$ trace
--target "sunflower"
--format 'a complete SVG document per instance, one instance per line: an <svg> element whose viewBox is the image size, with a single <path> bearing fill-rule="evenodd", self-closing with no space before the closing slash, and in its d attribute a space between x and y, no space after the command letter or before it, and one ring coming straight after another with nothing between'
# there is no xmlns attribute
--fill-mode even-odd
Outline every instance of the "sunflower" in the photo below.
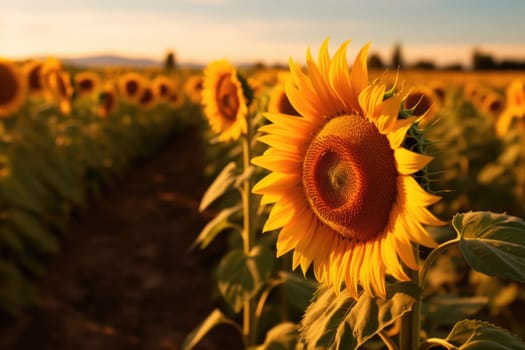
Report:
<svg viewBox="0 0 525 350"><path fill-rule="evenodd" d="M71 77L69 73L61 71L53 71L47 75L46 82L46 90L49 95L51 100L58 103L59 109L62 114L66 115L70 114L72 107L72 99L74 91L71 82Z"/></svg>
<svg viewBox="0 0 525 350"><path fill-rule="evenodd" d="M98 96L99 100L99 104L97 113L101 118L105 118L115 110L117 104L115 87L113 82L106 82L102 88Z"/></svg>
<svg viewBox="0 0 525 350"><path fill-rule="evenodd" d="M170 107L174 109L177 109L184 105L185 99L184 95L179 91L176 90L172 92L167 96L167 102Z"/></svg>
<svg viewBox="0 0 525 350"><path fill-rule="evenodd" d="M286 95L285 90L285 82L288 75L281 75L278 82L273 88L270 95L268 105L268 112L273 113L282 113L290 115L300 115L294 108L291 104Z"/></svg>
<svg viewBox="0 0 525 350"><path fill-rule="evenodd" d="M90 95L97 91L101 83L99 75L97 73L90 71L85 71L77 74L74 77L76 91L77 91L79 95Z"/></svg>
<svg viewBox="0 0 525 350"><path fill-rule="evenodd" d="M501 114L502 111L504 107L504 101L503 97L499 94L495 92L490 92L483 101L483 102L480 108L483 112L491 116L495 117Z"/></svg>
<svg viewBox="0 0 525 350"><path fill-rule="evenodd" d="M157 97L151 85L150 81L144 79L143 83L143 87L141 93L138 98L137 102L140 107L144 110L148 110L154 107L158 101Z"/></svg>
<svg viewBox="0 0 525 350"><path fill-rule="evenodd" d="M214 132L219 134L218 141L236 140L246 131L247 127L246 118L247 110L247 102L243 92L243 87L237 75L236 69L226 60L219 60L209 64L204 71L204 78L202 96L202 102L204 107L204 111L211 128Z"/></svg>
<svg viewBox="0 0 525 350"><path fill-rule="evenodd" d="M12 114L18 110L25 100L27 88L27 83L21 70L12 62L8 60L0 58L0 116L7 116Z"/></svg>
<svg viewBox="0 0 525 350"><path fill-rule="evenodd" d="M435 94L433 90L425 86L417 86L419 87L412 88L403 101L403 105L405 109L412 110L412 115L418 117L419 125L421 127L425 127L431 121L432 121L439 109L439 97Z"/></svg>
<svg viewBox="0 0 525 350"><path fill-rule="evenodd" d="M159 99L166 102L168 98L175 88L175 81L164 75L159 75L154 78L152 82L152 86L154 93Z"/></svg>
<svg viewBox="0 0 525 350"><path fill-rule="evenodd" d="M505 106L498 118L496 124L496 133L500 136L504 136L515 121L519 128L523 128L525 123L525 82L521 80L515 80L506 88L506 101Z"/></svg>
<svg viewBox="0 0 525 350"><path fill-rule="evenodd" d="M143 91L145 78L138 73L134 72L128 72L120 77L118 81L118 86L120 93L128 103L137 103Z"/></svg>
<svg viewBox="0 0 525 350"><path fill-rule="evenodd" d="M186 95L191 102L198 105L201 101L201 97L203 86L203 76L199 74L195 74L188 77L184 85L184 91Z"/></svg>
<svg viewBox="0 0 525 350"><path fill-rule="evenodd" d="M26 78L27 83L30 96L31 95L40 95L44 92L44 87L42 83L41 74L43 63L37 60L28 62L24 66L24 71Z"/></svg>
<svg viewBox="0 0 525 350"><path fill-rule="evenodd" d="M327 39L320 48L318 65L307 51L307 73L303 73L299 66L290 60L291 79L287 80L286 91L289 100L300 116L267 113L266 117L271 123L258 129L265 134L258 139L271 147L262 155L253 159L251 163L272 171L254 186L253 193L262 194L261 204L274 203L263 230L268 231L280 229L277 240L277 256L293 251L293 269L300 267L305 274L311 265L316 279L340 291L343 284L354 297L358 296L359 283L369 294L386 297L386 274L402 281L410 280L403 267L419 269L412 243L433 247L435 243L422 224L443 225L426 207L438 201L440 197L426 192L412 175L423 169L432 160L430 156L416 153L403 147L406 134L418 118L398 119L403 96L385 94L386 86L383 82L369 83L366 57L368 45L360 50L350 73L346 59L347 42L330 59Z"/></svg>

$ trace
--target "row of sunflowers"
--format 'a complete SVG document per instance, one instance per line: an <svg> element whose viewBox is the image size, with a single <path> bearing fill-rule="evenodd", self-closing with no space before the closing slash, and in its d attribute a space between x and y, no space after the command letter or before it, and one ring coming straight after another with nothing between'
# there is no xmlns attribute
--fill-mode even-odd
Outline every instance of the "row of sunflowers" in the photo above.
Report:
<svg viewBox="0 0 525 350"><path fill-rule="evenodd" d="M45 272L47 258L61 251L61 243L67 234L71 216L84 210L118 179L122 177L134 159L151 155L161 143L175 133L199 121L194 116L200 93L201 76L187 73L117 68L98 70L80 70L75 67L66 67L56 58L16 62L4 59L0 60L0 170L0 312L16 316L35 301L34 280Z"/></svg>
<svg viewBox="0 0 525 350"><path fill-rule="evenodd" d="M525 79L521 72L495 76L473 72L368 72L366 45L349 67L345 42L331 58L326 40L321 46L317 62L308 50L305 68L291 60L288 70L241 70L226 60L212 61L204 71L202 107L209 124L210 167L217 176L203 196L199 210L215 209L217 214L195 239L194 248L206 249L218 235L229 234L230 248L217 264L215 278L224 306L216 309L187 337L182 349L193 349L213 327L224 323L237 329L247 349L427 349L434 348L525 349L520 337L525 336L518 309L524 305L525 259L525 179ZM493 325L494 322L512 330L515 334Z"/></svg>

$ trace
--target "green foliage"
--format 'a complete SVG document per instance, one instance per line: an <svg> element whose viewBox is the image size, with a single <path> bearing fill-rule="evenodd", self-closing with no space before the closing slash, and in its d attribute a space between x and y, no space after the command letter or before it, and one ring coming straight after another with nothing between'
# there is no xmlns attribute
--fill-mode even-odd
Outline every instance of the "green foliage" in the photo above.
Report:
<svg viewBox="0 0 525 350"><path fill-rule="evenodd" d="M479 297L458 297L454 295L436 295L423 304L423 311L422 313L427 320L434 327L451 325L467 316L471 316L477 313L488 304L489 300L487 297L477 296Z"/></svg>
<svg viewBox="0 0 525 350"><path fill-rule="evenodd" d="M320 287L314 300L306 310L301 328L301 337L306 349L356 349L382 330L411 310L414 303L419 296L420 291L416 286L410 283L400 283L389 286L387 300L371 296L363 291L356 301L344 290L337 296L332 288Z"/></svg>
<svg viewBox="0 0 525 350"><path fill-rule="evenodd" d="M525 222L519 218L502 214L497 214L490 212L470 212L463 214L456 214L452 220L452 224L460 238L460 248L466 260L473 269L488 275L514 279L520 282L525 282Z"/></svg>
<svg viewBox="0 0 525 350"><path fill-rule="evenodd" d="M249 254L245 254L243 250L238 249L230 251L221 261L217 269L217 278L219 290L224 298L237 314L242 308L244 302L252 298L261 290L273 269L274 255L272 251L263 246L256 246L251 250Z"/></svg>
<svg viewBox="0 0 525 350"><path fill-rule="evenodd" d="M265 338L264 343L250 350L292 350L296 349L297 337L297 325L293 323L289 322L286 322L278 324L268 331Z"/></svg>
<svg viewBox="0 0 525 350"><path fill-rule="evenodd" d="M211 204L221 196L229 189L230 189L235 182L237 178L238 172L235 162L232 161L227 164L215 179L207 190L204 194L201 200L199 207L199 211L204 211Z"/></svg>
<svg viewBox="0 0 525 350"><path fill-rule="evenodd" d="M235 224L229 221L230 217L238 213L242 208L240 205L236 205L236 206L224 209L219 212L212 220L208 222L202 230L197 238L189 249L193 249L198 246L201 249L205 249L215 238L218 235L222 232L228 229L238 229L239 227Z"/></svg>
<svg viewBox="0 0 525 350"><path fill-rule="evenodd" d="M238 329L238 325L232 320L223 314L219 309L214 309L210 314L200 325L189 334L186 337L182 346L182 350L189 350L195 347L195 345L199 343L210 330L217 326L221 324L228 324L233 326Z"/></svg>
<svg viewBox="0 0 525 350"><path fill-rule="evenodd" d="M514 350L525 349L525 344L520 339L501 328L495 326L489 323L476 320L463 320L456 324L446 339L446 341L462 350L486 350L491 349L498 350L498 349L505 350L503 349Z"/></svg>

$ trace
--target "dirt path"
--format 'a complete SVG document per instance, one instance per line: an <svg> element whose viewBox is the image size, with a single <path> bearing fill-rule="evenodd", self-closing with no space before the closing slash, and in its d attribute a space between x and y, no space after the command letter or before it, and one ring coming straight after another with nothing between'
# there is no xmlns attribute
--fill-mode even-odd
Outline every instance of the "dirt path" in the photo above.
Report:
<svg viewBox="0 0 525 350"><path fill-rule="evenodd" d="M0 331L0 349L32 350L133 349L179 349L185 336L217 306L212 297L212 269L224 247L219 242L203 252L187 253L187 249L207 219L197 211L198 202L205 188L199 147L199 134L197 130L180 132L150 160L139 162L107 197L72 223L71 235L65 245L63 254L54 259L39 284L40 302L19 324ZM241 349L240 336L226 327L219 327L203 340L197 349Z"/></svg>

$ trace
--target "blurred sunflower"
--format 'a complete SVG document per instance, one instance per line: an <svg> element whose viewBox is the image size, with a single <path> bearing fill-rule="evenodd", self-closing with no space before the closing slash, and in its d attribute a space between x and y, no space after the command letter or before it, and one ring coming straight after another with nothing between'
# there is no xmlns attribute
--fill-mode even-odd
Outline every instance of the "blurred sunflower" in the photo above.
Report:
<svg viewBox="0 0 525 350"><path fill-rule="evenodd" d="M282 113L290 115L300 115L294 108L291 104L285 92L285 83L288 76L287 74L281 74L277 83L272 89L269 99L268 106L268 112L273 113Z"/></svg>
<svg viewBox="0 0 525 350"><path fill-rule="evenodd" d="M439 98L432 89L425 86L417 86L419 87L412 88L403 101L403 107L408 110L412 110L412 116L418 117L419 127L424 128L431 121L432 121L439 109Z"/></svg>
<svg viewBox="0 0 525 350"><path fill-rule="evenodd" d="M44 87L42 83L41 74L43 63L37 60L28 62L24 66L24 70L28 86L28 90L30 95L40 95L44 92Z"/></svg>
<svg viewBox="0 0 525 350"><path fill-rule="evenodd" d="M186 95L191 102L196 104L200 104L201 100L201 96L203 87L203 76L199 74L195 74L188 77L184 85L184 91Z"/></svg>
<svg viewBox="0 0 525 350"><path fill-rule="evenodd" d="M500 136L504 136L515 121L520 128L525 128L525 81L519 80L515 80L510 83L506 90L505 95L506 95L505 106L498 118L496 124L496 133Z"/></svg>
<svg viewBox="0 0 525 350"><path fill-rule="evenodd" d="M185 99L184 95L179 91L172 91L167 97L167 102L170 107L174 109L180 108L180 107L184 105Z"/></svg>
<svg viewBox="0 0 525 350"><path fill-rule="evenodd" d="M499 94L495 92L489 92L485 98L480 108L483 112L491 116L496 117L500 115L504 107L504 101L503 97Z"/></svg>
<svg viewBox="0 0 525 350"><path fill-rule="evenodd" d="M418 262L414 254L413 243L434 247L435 243L422 224L443 225L426 207L438 201L440 197L427 193L412 176L426 166L433 158L404 148L405 135L418 118L398 119L402 96L397 94L385 99L386 84L380 82L369 84L366 60L368 45L361 49L350 71L346 59L347 43L343 44L331 60L326 39L321 48L317 65L308 50L306 75L294 62L290 61L291 78L286 83L286 94L300 116L267 113L267 118L273 123L261 127L259 131L266 133L258 139L271 146L264 154L251 160L255 164L272 172L255 185L253 192L263 195L262 204L275 203L264 226L264 232L281 228L277 240L277 256L293 251L293 268L301 267L304 274L312 264L316 280L340 290L343 284L354 297L358 295L358 285L372 295L386 297L386 274L402 281L410 280L403 268L419 269Z"/></svg>
<svg viewBox="0 0 525 350"><path fill-rule="evenodd" d="M16 64L8 60L0 58L0 116L7 116L12 114L18 110L25 100L27 89L27 82L21 70Z"/></svg>
<svg viewBox="0 0 525 350"><path fill-rule="evenodd" d="M45 61L41 71L41 79L44 90L44 95L49 102L58 103L59 109L62 114L67 115L71 112L73 95L74 91L71 80L71 75L67 72L63 71L61 61L51 57Z"/></svg>
<svg viewBox="0 0 525 350"><path fill-rule="evenodd" d="M204 111L212 130L218 134L218 140L223 142L238 139L241 135L247 131L246 115L248 111L246 98L245 98L242 85L238 78L236 69L226 60L219 60L209 64L204 71L204 78L202 96L202 102L204 107Z"/></svg>
<svg viewBox="0 0 525 350"><path fill-rule="evenodd" d="M121 76L118 81L118 85L119 91L122 96L127 102L132 103L137 103L139 99L142 95L145 80L143 76L138 73L134 72L128 72Z"/></svg>
<svg viewBox="0 0 525 350"><path fill-rule="evenodd" d="M116 108L117 104L116 95L116 91L115 86L113 82L106 82L100 91L98 96L99 100L98 110L97 113L101 118L105 118L113 112Z"/></svg>
<svg viewBox="0 0 525 350"><path fill-rule="evenodd" d="M156 95L155 94L150 82L146 80L144 81L143 82L143 88L140 95L139 96L137 102L140 107L144 110L148 110L152 108L157 104L158 100Z"/></svg>
<svg viewBox="0 0 525 350"><path fill-rule="evenodd" d="M166 102L169 96L175 88L175 84L174 80L168 77L163 75L159 75L154 78L152 82L152 86L154 93L159 99Z"/></svg>
<svg viewBox="0 0 525 350"><path fill-rule="evenodd" d="M74 76L75 88L79 95L90 95L97 91L101 83L100 77L97 73L90 71L86 71L78 73Z"/></svg>

